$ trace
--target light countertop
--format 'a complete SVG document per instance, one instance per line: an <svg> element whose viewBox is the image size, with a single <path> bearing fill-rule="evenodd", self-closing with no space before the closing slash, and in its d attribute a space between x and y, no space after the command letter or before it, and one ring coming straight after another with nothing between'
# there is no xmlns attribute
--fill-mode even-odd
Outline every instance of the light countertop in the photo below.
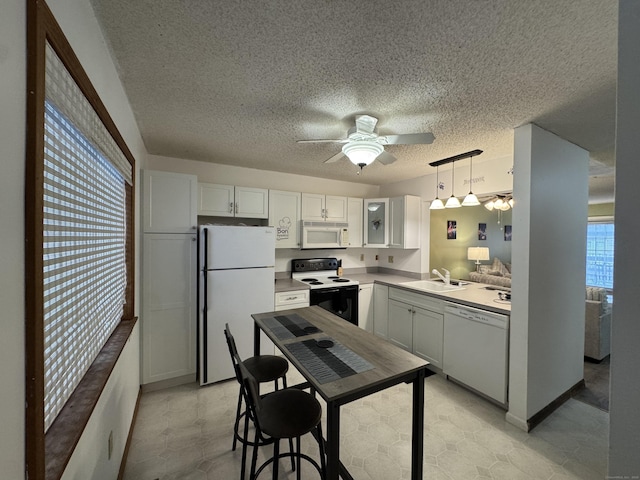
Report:
<svg viewBox="0 0 640 480"><path fill-rule="evenodd" d="M347 274L348 278L356 280L361 284L367 284L378 283L393 287L405 289L455 303L502 314L510 315L511 309L511 302L498 299L498 290L488 290L489 285L478 283L470 282L461 290L446 292L428 292L402 284L414 281L418 279L400 275L381 273L365 273L363 274ZM288 278L284 279L277 279L275 283L275 292L309 289L308 285L302 282Z"/></svg>

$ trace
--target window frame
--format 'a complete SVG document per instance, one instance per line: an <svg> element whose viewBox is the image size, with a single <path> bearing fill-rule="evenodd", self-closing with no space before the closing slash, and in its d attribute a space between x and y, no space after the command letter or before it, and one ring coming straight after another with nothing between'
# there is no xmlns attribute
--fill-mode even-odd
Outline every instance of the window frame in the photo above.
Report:
<svg viewBox="0 0 640 480"><path fill-rule="evenodd" d="M137 321L135 314L135 240L134 236L135 218L134 206L135 188L135 160L46 3L41 0L27 0L27 109L25 175L25 473L27 478L57 479L61 477L117 361ZM43 295L43 181L44 159L45 50L47 41L60 58L132 167L132 186L125 183L126 199L126 272L127 282L122 320L104 346L80 383L48 431L44 434L44 344L43 321L44 316Z"/></svg>

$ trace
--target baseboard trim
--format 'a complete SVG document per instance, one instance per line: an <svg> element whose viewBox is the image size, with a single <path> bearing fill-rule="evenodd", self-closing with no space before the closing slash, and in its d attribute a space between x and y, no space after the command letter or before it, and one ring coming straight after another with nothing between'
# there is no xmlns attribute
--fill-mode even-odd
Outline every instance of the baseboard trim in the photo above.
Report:
<svg viewBox="0 0 640 480"><path fill-rule="evenodd" d="M145 384L141 386L142 392L143 393L169 388L194 382L197 380L195 374L189 374L172 378L155 382Z"/></svg>
<svg viewBox="0 0 640 480"><path fill-rule="evenodd" d="M527 420L528 430L526 431L530 431L538 425L552 413L574 395L580 389L584 388L585 384L584 379L582 379L558 397L537 413Z"/></svg>
<svg viewBox="0 0 640 480"><path fill-rule="evenodd" d="M138 393L130 426L126 441L124 450L118 474L118 480L122 480L123 478L127 460L133 433L139 409L140 400L142 395L142 389L140 388Z"/></svg>

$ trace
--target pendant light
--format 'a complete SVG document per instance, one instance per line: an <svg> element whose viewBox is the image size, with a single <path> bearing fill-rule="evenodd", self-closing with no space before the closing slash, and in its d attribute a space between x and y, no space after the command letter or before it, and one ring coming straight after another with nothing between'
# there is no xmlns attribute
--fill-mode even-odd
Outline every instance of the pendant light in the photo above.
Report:
<svg viewBox="0 0 640 480"><path fill-rule="evenodd" d="M472 191L471 184L472 186L472 161L473 155L470 158L470 171L469 182L470 188L469 192L464 199L461 206L474 206L481 205L476 195Z"/></svg>
<svg viewBox="0 0 640 480"><path fill-rule="evenodd" d="M454 176L455 166L455 162L456 161L452 162L452 176L451 195L447 201L445 205L445 208L457 208L461 207L460 201L454 195Z"/></svg>
<svg viewBox="0 0 640 480"><path fill-rule="evenodd" d="M439 186L439 181L438 166L436 166L436 195L429 208L434 210L439 209L443 209L445 208L443 203L441 199L439 199L438 194Z"/></svg>

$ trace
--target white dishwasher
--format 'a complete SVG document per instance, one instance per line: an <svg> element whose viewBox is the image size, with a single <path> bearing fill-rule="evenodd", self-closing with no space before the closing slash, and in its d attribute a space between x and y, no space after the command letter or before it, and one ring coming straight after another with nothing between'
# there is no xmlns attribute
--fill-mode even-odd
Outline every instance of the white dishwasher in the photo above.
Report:
<svg viewBox="0 0 640 480"><path fill-rule="evenodd" d="M507 402L509 316L490 312L470 307L446 303L444 311L443 373L502 404Z"/></svg>

